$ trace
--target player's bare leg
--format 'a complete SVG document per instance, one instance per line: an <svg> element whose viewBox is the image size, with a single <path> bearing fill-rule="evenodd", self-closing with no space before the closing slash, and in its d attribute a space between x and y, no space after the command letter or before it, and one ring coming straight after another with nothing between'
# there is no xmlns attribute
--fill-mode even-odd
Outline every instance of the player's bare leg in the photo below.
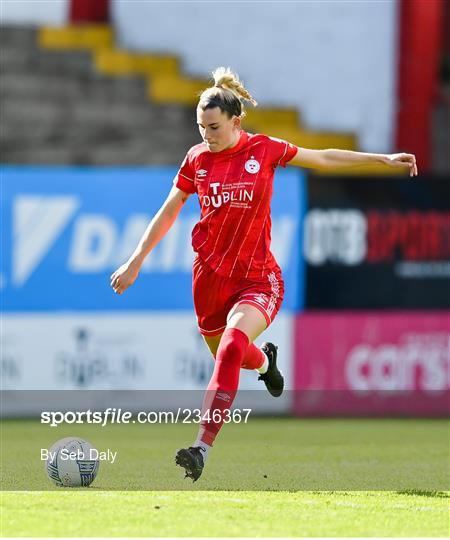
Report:
<svg viewBox="0 0 450 540"><path fill-rule="evenodd" d="M230 311L227 322L227 327L221 336L209 337L205 340L216 359L215 368L205 396L202 408L202 417L207 412L219 413L220 421L208 419L202 421L197 439L193 446L186 449L179 450L176 457L176 463L184 468L187 476L196 481L201 475L208 452L212 445L232 404L237 391L239 380L239 372L245 358L249 357L248 350L250 345L260 352L259 364L263 362L261 351L251 344L267 327L267 322L263 314L254 306L247 304L238 304ZM280 395L283 387L283 380L282 376L276 367L276 348L271 344L265 344L267 360L266 374L260 375L272 395ZM271 385L279 384L275 394L265 378L271 374ZM274 374L278 376L278 382L273 378ZM274 353L270 350L269 345L273 348Z"/></svg>
<svg viewBox="0 0 450 540"><path fill-rule="evenodd" d="M215 358L217 353L221 338L223 334L222 332L221 334L214 336L203 336L203 338L213 357Z"/></svg>
<svg viewBox="0 0 450 540"><path fill-rule="evenodd" d="M241 363L241 368L249 370L254 370L261 374L265 373L267 371L269 363L267 353L263 348L259 348L250 342L247 351ZM214 359L216 358L217 352L223 333L213 336L202 336ZM235 314L237 310L237 306L230 311L228 318L230 319L233 314Z"/></svg>
<svg viewBox="0 0 450 540"><path fill-rule="evenodd" d="M252 305L243 303L241 303L234 306L230 311L227 318L227 328L235 328L245 333L251 343L267 328L267 322L261 311Z"/></svg>

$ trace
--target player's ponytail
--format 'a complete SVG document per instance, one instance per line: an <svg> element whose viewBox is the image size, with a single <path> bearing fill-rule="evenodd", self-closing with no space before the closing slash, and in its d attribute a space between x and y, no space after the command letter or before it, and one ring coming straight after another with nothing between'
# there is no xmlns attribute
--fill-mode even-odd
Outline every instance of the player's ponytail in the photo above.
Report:
<svg viewBox="0 0 450 540"><path fill-rule="evenodd" d="M212 72L214 85L201 93L198 106L203 110L211 108L219 107L222 111L227 113L230 118L234 115L243 118L245 114L243 101L249 101L254 106L258 105L256 101L240 81L238 75L232 72L230 68L219 67Z"/></svg>

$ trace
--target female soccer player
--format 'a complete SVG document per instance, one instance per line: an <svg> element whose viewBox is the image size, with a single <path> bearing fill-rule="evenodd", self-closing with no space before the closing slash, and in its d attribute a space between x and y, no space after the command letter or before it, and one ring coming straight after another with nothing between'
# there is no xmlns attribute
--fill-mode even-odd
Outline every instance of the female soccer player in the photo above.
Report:
<svg viewBox="0 0 450 540"><path fill-rule="evenodd" d="M213 72L214 85L201 94L197 108L197 120L202 142L189 150L174 180L174 184L166 200L150 223L130 259L111 275L111 286L117 294L122 294L136 279L144 259L170 229L190 194L198 193L202 216L192 232L192 244L196 255L193 265L193 295L199 329L215 360L215 367L204 398L198 436L193 446L178 451L175 462L184 468L188 477L195 481L200 477L209 451L231 407L238 388L240 368L256 370L272 396L281 396L285 380L277 367L277 346L267 342L259 349L252 343L273 321L282 303L284 288L280 269L270 249L271 227L270 208L274 171L279 166L293 165L311 168L332 169L342 166L361 165L380 162L390 166L408 168L411 176L418 174L414 155L401 153L389 155L364 153L332 149L314 150L296 147L288 142L260 134L250 134L241 129L245 101L258 105L236 75L228 68L220 67Z"/></svg>

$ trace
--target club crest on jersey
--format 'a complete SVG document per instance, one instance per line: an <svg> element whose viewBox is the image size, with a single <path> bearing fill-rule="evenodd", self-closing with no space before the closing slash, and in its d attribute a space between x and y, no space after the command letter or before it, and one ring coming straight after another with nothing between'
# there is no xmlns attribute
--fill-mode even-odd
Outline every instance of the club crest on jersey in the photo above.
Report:
<svg viewBox="0 0 450 540"><path fill-rule="evenodd" d="M251 159L247 160L244 166L245 170L249 173L254 174L258 173L260 169L260 164L252 155Z"/></svg>

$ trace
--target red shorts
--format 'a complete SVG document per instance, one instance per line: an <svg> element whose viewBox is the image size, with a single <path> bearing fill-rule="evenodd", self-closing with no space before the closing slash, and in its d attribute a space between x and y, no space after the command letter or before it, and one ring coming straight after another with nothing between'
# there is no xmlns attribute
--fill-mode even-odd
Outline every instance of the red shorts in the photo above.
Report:
<svg viewBox="0 0 450 540"><path fill-rule="evenodd" d="M236 304L250 304L257 308L264 316L269 327L280 309L284 294L284 284L279 267L272 271L260 281L249 280L242 278L230 278L219 275L197 256L193 265L193 296L200 334L207 336L213 336L221 334L225 329L229 312Z"/></svg>

